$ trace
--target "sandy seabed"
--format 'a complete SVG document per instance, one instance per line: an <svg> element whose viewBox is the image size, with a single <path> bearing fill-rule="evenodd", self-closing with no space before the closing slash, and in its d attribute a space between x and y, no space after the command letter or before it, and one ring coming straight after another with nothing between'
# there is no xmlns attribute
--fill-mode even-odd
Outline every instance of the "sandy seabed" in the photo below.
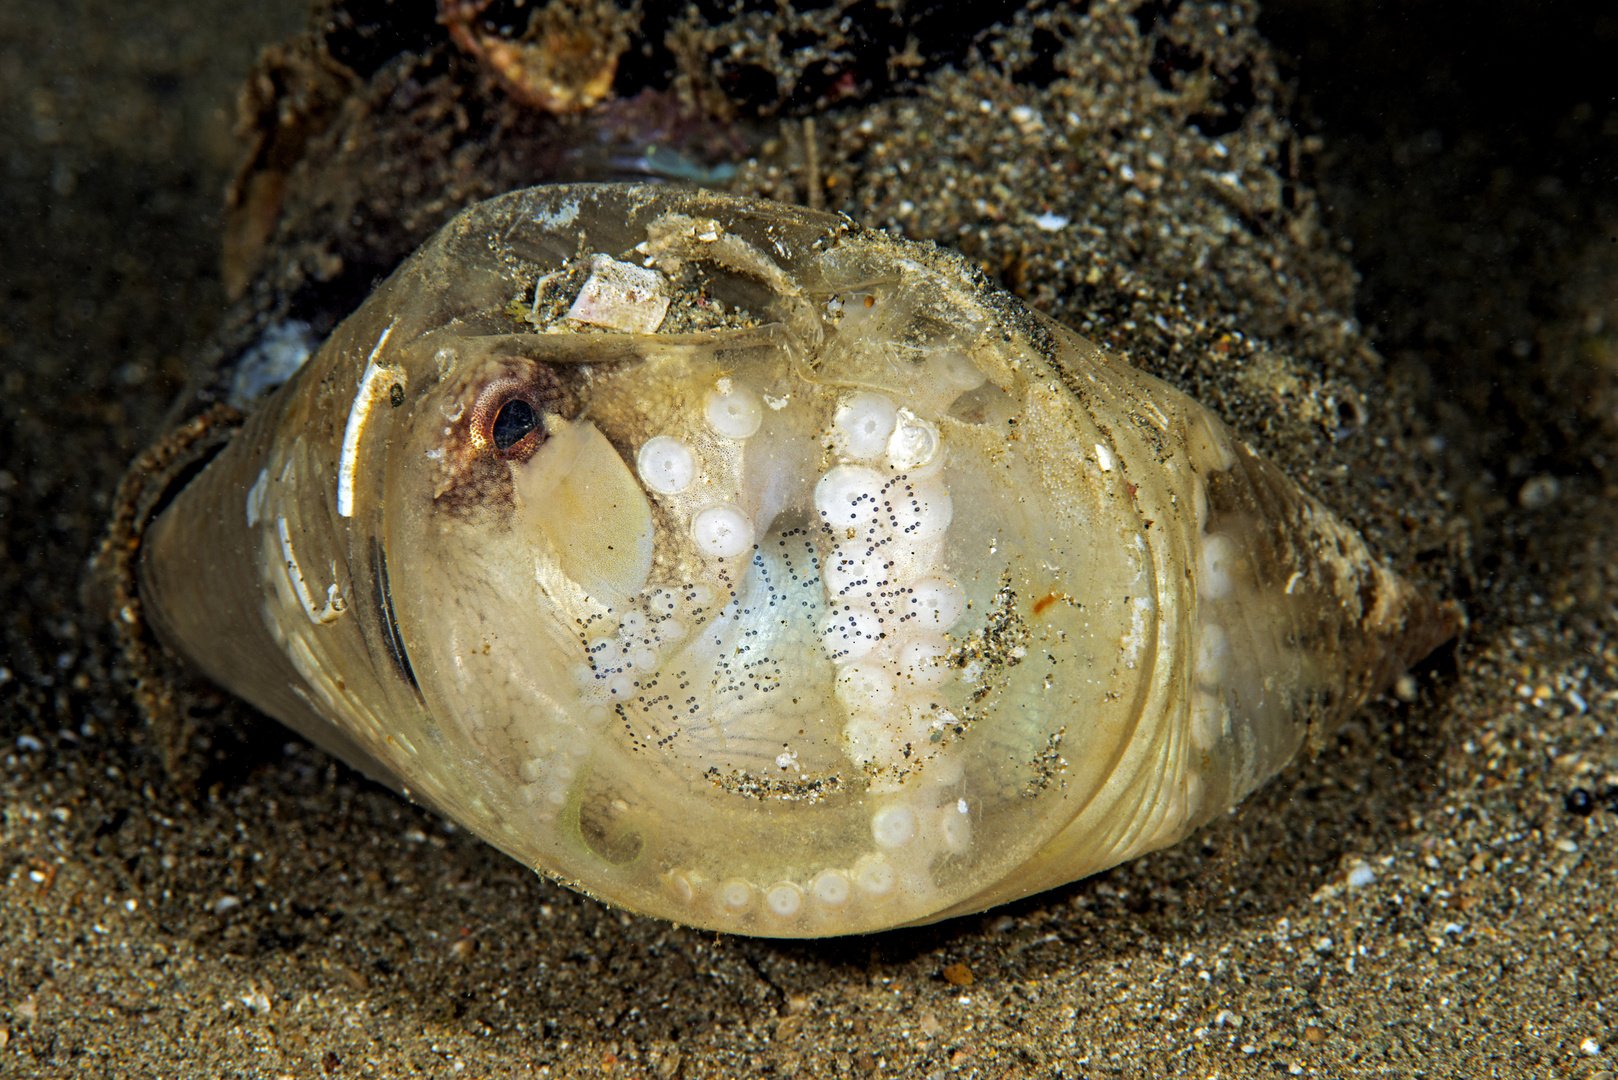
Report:
<svg viewBox="0 0 1618 1080"><path fill-rule="evenodd" d="M1612 1076L1618 1037L1614 935L1618 753L1618 108L1599 74L1618 33L1599 5L1558 4L1514 15L1512 5L1275 3L1257 17L1296 90L1274 124L1297 124L1323 235L1254 242L1313 273L1307 284L1199 283L1182 309L1187 326L1231 296L1271 296L1262 341L1292 343L1297 353L1174 346L1175 331L1142 337L1119 298L1145 279L1123 192L1112 239L1083 241L1096 292L1059 288L1062 235L1004 257L1013 221L1055 198L1031 179L999 188L982 167L905 187L907 145L952 116L963 138L1012 160L1049 137L995 89L993 65L942 74L868 128L831 119L827 170L856 143L862 167L843 206L871 223L919 232L987 199L955 241L1048 309L1196 392L1365 532L1386 556L1466 603L1470 632L1415 672L1405 695L1373 703L1315 758L1298 763L1227 817L1173 849L999 910L919 930L802 944L716 936L614 911L548 883L235 705L220 706L192 748L203 779L192 797L173 786L123 689L111 637L79 592L121 470L151 437L226 305L218 279L221 190L240 152L231 132L232 96L258 49L303 25L298 3L242 7L208 3L10 4L0 10L0 621L0 1076L1347 1076ZM1096 18L1220 20L1223 8L1173 4L1095 5ZM1149 160L1155 137L1134 125L1113 151ZM791 180L765 163L740 180L762 191ZM1115 108L1152 97L1111 86Z"/></svg>

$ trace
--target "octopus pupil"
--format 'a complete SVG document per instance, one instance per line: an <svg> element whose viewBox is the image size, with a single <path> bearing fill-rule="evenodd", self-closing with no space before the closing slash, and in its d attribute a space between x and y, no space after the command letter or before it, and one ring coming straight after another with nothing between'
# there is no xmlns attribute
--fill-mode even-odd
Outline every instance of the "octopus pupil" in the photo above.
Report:
<svg viewBox="0 0 1618 1080"><path fill-rule="evenodd" d="M538 426L538 418L533 408L523 399L514 399L501 407L494 419L491 432L492 441L498 450L505 451L518 442Z"/></svg>

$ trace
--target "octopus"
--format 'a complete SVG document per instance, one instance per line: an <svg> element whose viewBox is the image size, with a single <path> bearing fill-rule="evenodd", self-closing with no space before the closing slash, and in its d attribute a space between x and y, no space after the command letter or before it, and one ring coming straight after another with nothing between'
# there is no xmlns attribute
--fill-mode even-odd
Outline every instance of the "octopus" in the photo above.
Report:
<svg viewBox="0 0 1618 1080"><path fill-rule="evenodd" d="M1460 613L1394 574L1354 531L1191 398L1023 304L960 255L802 207L663 185L569 184L518 190L463 210L378 286L272 394L181 429L160 498L128 496L117 619L143 627L201 673L334 754L547 876L628 910L715 930L783 938L860 933L972 913L1069 882L1176 842L1241 800L1459 629Z"/></svg>

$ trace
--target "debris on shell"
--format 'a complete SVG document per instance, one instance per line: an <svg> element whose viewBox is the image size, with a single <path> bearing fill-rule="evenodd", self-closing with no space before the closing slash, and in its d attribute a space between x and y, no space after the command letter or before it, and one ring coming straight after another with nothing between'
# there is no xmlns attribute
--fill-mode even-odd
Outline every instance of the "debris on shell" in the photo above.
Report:
<svg viewBox="0 0 1618 1080"><path fill-rule="evenodd" d="M438 0L439 19L457 45L495 77L505 90L519 100L543 111L559 115L584 111L607 97L611 90L620 57L629 44L628 29L635 17L610 5L578 4L554 0L535 13L523 38L512 41L481 25L480 19L492 0Z"/></svg>

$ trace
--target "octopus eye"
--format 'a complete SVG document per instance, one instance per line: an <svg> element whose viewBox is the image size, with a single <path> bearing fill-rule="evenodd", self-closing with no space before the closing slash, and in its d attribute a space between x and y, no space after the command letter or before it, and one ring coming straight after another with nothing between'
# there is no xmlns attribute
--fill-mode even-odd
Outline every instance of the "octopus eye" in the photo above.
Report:
<svg viewBox="0 0 1618 1080"><path fill-rule="evenodd" d="M526 460L546 439L542 419L548 402L554 398L543 378L526 372L522 375L507 375L494 379L482 388L473 407L470 420L472 437L475 445L492 449L502 460Z"/></svg>
<svg viewBox="0 0 1618 1080"><path fill-rule="evenodd" d="M519 398L506 402L496 414L491 429L491 439L497 450L504 452L520 441L539 426L539 419L532 406L526 401Z"/></svg>

